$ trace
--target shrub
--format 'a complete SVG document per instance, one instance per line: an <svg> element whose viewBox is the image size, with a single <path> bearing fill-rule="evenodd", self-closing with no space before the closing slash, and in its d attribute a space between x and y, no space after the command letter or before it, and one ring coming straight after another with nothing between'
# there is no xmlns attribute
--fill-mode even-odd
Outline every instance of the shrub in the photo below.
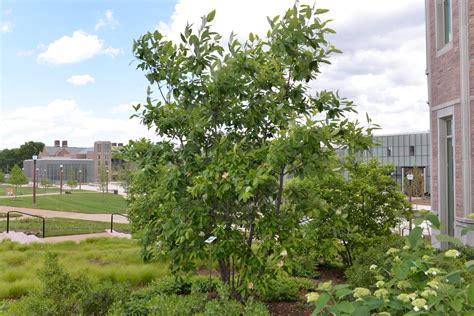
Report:
<svg viewBox="0 0 474 316"><path fill-rule="evenodd" d="M385 253L391 248L401 248L405 242L403 238L397 235L388 235L390 236L376 237L366 240L366 244L365 251L358 250L356 259L353 265L346 270L345 274L349 283L364 287L369 287L376 282L373 274L368 274L369 267L373 265L381 266L386 259Z"/></svg>
<svg viewBox="0 0 474 316"><path fill-rule="evenodd" d="M422 237L422 228L418 226L411 231L410 235L405 238L406 245L401 248L390 248L383 254L387 257L380 266L372 265L366 271L367 276L372 274L377 281L368 288L359 286L354 288L350 285L338 285L334 286L330 283L323 283L318 287L319 293L314 292L307 295L308 301L314 302L316 308L313 314L318 315L324 310L336 314L363 314L367 315L376 313L407 314L467 315L474 310L474 283L467 282L464 275L471 279L474 274L474 262L460 258L461 254L456 248L441 252L435 249L426 241ZM461 244L456 238L444 235L437 235L438 241L454 244ZM428 214L425 218L430 220L435 229L439 229L439 220L432 214ZM423 221L415 221L417 225Z"/></svg>
<svg viewBox="0 0 474 316"><path fill-rule="evenodd" d="M129 294L125 287L110 283L105 283L98 285L93 284L84 276L72 276L59 265L57 255L47 252L44 266L38 273L41 283L40 289L34 291L16 304L13 304L10 312L14 315L70 315L75 314L98 315L105 315L113 304L119 301L124 301Z"/></svg>
<svg viewBox="0 0 474 316"><path fill-rule="evenodd" d="M279 277L279 278L270 281L268 289L263 292L258 294L261 299L265 301L296 301L300 299L299 295L300 291L305 290L312 290L316 288L316 285L312 281L300 278Z"/></svg>

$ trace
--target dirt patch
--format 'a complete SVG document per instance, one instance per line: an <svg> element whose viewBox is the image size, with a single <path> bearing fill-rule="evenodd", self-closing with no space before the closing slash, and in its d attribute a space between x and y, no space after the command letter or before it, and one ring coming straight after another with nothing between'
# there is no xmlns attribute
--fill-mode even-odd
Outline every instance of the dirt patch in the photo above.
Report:
<svg viewBox="0 0 474 316"><path fill-rule="evenodd" d="M331 281L335 284L339 284L346 283L347 280L342 269L337 268L333 267L320 267L319 266L318 271L320 274L320 278L316 279L316 283Z"/></svg>
<svg viewBox="0 0 474 316"><path fill-rule="evenodd" d="M306 304L299 302L267 302L266 305L271 315L276 316L306 316L311 314L314 308L311 307Z"/></svg>

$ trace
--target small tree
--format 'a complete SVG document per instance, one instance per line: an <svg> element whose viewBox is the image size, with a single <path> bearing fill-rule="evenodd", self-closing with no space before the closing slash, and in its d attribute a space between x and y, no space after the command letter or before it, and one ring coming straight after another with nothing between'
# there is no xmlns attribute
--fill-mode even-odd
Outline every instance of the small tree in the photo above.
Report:
<svg viewBox="0 0 474 316"><path fill-rule="evenodd" d="M248 40L241 42L231 35L226 49L221 43L221 35L211 31L209 23L214 19L215 10L204 16L197 32L189 25L184 29L179 45L165 39L159 31L145 34L134 43L134 53L139 61L137 68L144 70L150 83L146 104L135 106L137 115L148 128L156 131L161 140L156 145L144 140L130 143L126 149L128 159L137 165L130 196L129 212L132 223L141 233L146 258L166 256L169 260L172 272L193 270L196 259L212 258L217 261L222 281L241 293L247 293L254 288L263 288L278 271L289 267L278 263L286 259L281 254L293 247L293 237L305 215L284 201L285 179L288 175L306 175L333 172L328 167L335 148L365 148L372 141L364 135L372 133L344 117L355 110L352 103L329 91L314 92L309 85L318 75L331 54L339 52L324 37L334 32L320 16L327 11L306 6L294 7L281 15L269 20L269 29L265 38L250 33ZM205 241L210 235L218 239L210 246ZM159 92L160 99L155 102L152 86Z"/></svg>
<svg viewBox="0 0 474 316"><path fill-rule="evenodd" d="M50 187L51 187L51 182L47 179L45 178L41 180L40 184L44 189L44 190L46 194L46 189Z"/></svg>
<svg viewBox="0 0 474 316"><path fill-rule="evenodd" d="M67 185L70 187L71 191L72 192L74 188L78 186L78 181L73 179L67 181Z"/></svg>
<svg viewBox="0 0 474 316"><path fill-rule="evenodd" d="M16 165L12 168L9 181L10 184L15 185L15 200L17 197L17 193L19 184L20 185L26 184L28 183L28 179L27 178L24 174L21 168Z"/></svg>
<svg viewBox="0 0 474 316"><path fill-rule="evenodd" d="M302 209L307 209L308 213L312 212L313 216L308 218L306 242L311 247L309 240L313 241L314 247L318 248L334 241L338 244L342 243L342 248L338 249L346 265L351 266L355 258L354 247L361 245L369 238L391 234L394 227L400 222L409 218L412 214L410 205L394 180L390 175L393 171L393 166L381 165L374 159L366 163L350 158L342 164L339 173L329 173L318 178L293 179L289 184L288 194L289 201Z"/></svg>
<svg viewBox="0 0 474 316"><path fill-rule="evenodd" d="M1 170L0 172L0 183L4 183L5 181L5 175Z"/></svg>
<svg viewBox="0 0 474 316"><path fill-rule="evenodd" d="M99 189L103 192L101 193L105 193L106 187L108 183L108 174L105 167L104 166L100 166L99 171Z"/></svg>

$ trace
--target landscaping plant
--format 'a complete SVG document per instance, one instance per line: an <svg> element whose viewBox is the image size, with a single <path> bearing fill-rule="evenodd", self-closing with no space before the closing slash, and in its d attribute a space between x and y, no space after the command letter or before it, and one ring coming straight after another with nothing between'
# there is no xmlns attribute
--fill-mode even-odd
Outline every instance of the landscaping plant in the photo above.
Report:
<svg viewBox="0 0 474 316"><path fill-rule="evenodd" d="M349 314L364 315L418 315L471 315L474 310L474 262L461 259L459 251L453 248L441 251L434 249L429 241L424 240L422 236L422 227L417 225L405 239L406 244L400 248L390 248L385 252L386 260L380 265L372 265L366 270L367 274L373 275L376 282L369 287L345 284L334 285L330 282L320 284L317 291L307 294L308 301L315 304L314 315L326 315L330 314L339 315ZM435 229L441 229L438 218L433 214L427 214L415 223L419 225L425 220L429 220ZM451 244L462 244L456 238L440 234L436 237L438 241L447 242Z"/></svg>
<svg viewBox="0 0 474 316"><path fill-rule="evenodd" d="M210 25L216 12L210 12L198 27L188 25L180 35L180 43L169 41L158 31L147 33L134 42L134 53L138 61L137 68L143 70L150 83L146 103L135 105L136 116L159 136L160 141L153 143L145 140L132 142L124 149L125 157L137 166L129 197L130 218L144 247L145 259L167 258L174 273L195 269L196 259L212 260L218 268L222 281L231 286L231 292L245 294L264 287L278 271L290 270L290 255L300 223L308 215L284 199L285 179L291 176L303 176L335 172L329 167L336 148L346 148L352 151L367 148L373 126L366 129L345 117L355 111L353 103L330 91L314 92L310 86L333 53L340 53L325 38L334 32L321 16L328 11L304 5L293 7L280 16L268 18L269 29L265 36L250 33L247 40L241 40L233 35L223 44L221 35L212 30ZM216 241L210 245L204 242L210 236L217 236Z"/></svg>

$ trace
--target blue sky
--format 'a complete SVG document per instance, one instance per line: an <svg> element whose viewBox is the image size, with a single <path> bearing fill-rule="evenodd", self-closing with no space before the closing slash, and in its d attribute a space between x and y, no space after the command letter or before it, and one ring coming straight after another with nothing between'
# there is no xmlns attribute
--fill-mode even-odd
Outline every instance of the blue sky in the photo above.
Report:
<svg viewBox="0 0 474 316"><path fill-rule="evenodd" d="M187 22L197 22L199 17L214 9L218 9L214 27L226 37L233 29L244 39L249 32L264 33L266 29L266 16L273 16L282 12L294 3L289 0L189 0L121 1L81 0L74 1L16 0L0 0L0 148L16 147L29 140L42 141L49 145L56 139L68 139L71 146L90 146L96 139L123 142L141 137L154 137L136 120L128 120L132 113L131 103L143 101L147 83L141 71L136 70L132 50L133 39L157 28L172 39L176 39ZM343 96L355 100L363 118L368 111L376 123L382 124L385 133L427 130L429 125L427 112L424 49L424 1L402 0L391 2L371 0L319 0L318 5L331 9L329 17L335 20L333 27L339 32L332 40L345 54L335 58L332 64L314 85L315 89L339 89ZM396 115L409 110L412 115Z"/></svg>

